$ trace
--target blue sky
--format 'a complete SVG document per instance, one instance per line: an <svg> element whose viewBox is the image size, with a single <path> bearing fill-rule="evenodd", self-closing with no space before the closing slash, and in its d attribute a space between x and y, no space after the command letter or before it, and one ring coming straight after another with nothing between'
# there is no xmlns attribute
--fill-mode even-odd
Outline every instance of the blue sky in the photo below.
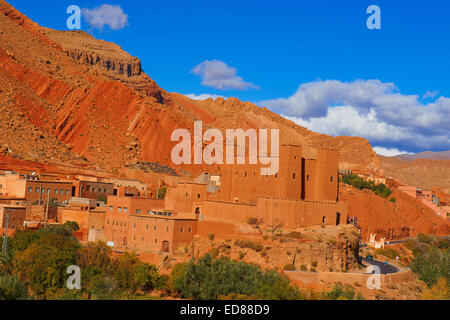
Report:
<svg viewBox="0 0 450 320"><path fill-rule="evenodd" d="M400 151L416 152L426 150L440 151L450 149L449 129L450 91L449 79L450 69L450 23L448 19L450 2L442 0L414 1L349 0L343 1L320 0L312 1L232 1L196 0L174 1L67 1L63 0L32 2L28 0L9 0L11 4L41 25L66 31L66 9L71 3L90 10L105 4L118 5L127 16L127 24L115 31L106 25L100 30L83 14L82 28L96 37L119 44L128 52L142 60L144 71L163 88L169 91L197 95L201 94L231 96L267 107L313 130L334 135L356 135L366 137L381 153L390 154ZM377 4L381 10L381 30L369 30L366 26L367 6Z"/></svg>

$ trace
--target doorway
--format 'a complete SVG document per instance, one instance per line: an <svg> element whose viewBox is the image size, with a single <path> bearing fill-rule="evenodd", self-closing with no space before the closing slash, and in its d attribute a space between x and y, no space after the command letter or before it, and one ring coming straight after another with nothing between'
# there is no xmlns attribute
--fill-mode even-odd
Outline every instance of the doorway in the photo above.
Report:
<svg viewBox="0 0 450 320"><path fill-rule="evenodd" d="M338 212L337 211L336 220L336 225L337 227L340 223L341 214Z"/></svg>
<svg viewBox="0 0 450 320"><path fill-rule="evenodd" d="M169 253L169 241L163 241L162 246L162 252L165 253Z"/></svg>

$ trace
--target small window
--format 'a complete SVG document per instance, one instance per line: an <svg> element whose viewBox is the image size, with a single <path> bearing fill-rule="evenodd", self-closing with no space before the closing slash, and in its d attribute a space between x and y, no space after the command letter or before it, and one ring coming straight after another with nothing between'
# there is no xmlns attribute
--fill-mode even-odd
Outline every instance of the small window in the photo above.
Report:
<svg viewBox="0 0 450 320"><path fill-rule="evenodd" d="M62 188L60 191L60 195L63 195L64 190Z"/></svg>
<svg viewBox="0 0 450 320"><path fill-rule="evenodd" d="M141 209L136 209L136 213L140 214L141 213Z"/></svg>
<svg viewBox="0 0 450 320"><path fill-rule="evenodd" d="M310 175L307 175L306 180L309 181L310 179Z"/></svg>
<svg viewBox="0 0 450 320"><path fill-rule="evenodd" d="M86 187L86 191L90 191L90 185L87 185Z"/></svg>
<svg viewBox="0 0 450 320"><path fill-rule="evenodd" d="M47 194L50 194L50 188L47 188Z"/></svg>
<svg viewBox="0 0 450 320"><path fill-rule="evenodd" d="M32 187L29 187L28 192L31 193L32 191Z"/></svg>
<svg viewBox="0 0 450 320"><path fill-rule="evenodd" d="M201 198L201 194L199 194L197 196L199 200Z"/></svg>
<svg viewBox="0 0 450 320"><path fill-rule="evenodd" d="M69 191L67 189L65 193L66 193L66 197L67 196L69 195Z"/></svg>
<svg viewBox="0 0 450 320"><path fill-rule="evenodd" d="M95 187L93 187L92 190L92 192L95 192Z"/></svg>
<svg viewBox="0 0 450 320"><path fill-rule="evenodd" d="M158 241L155 237L155 243L159 242Z"/></svg>
<svg viewBox="0 0 450 320"><path fill-rule="evenodd" d="M155 226L154 224L154 230L158 229L157 228L156 224Z"/></svg>
<svg viewBox="0 0 450 320"><path fill-rule="evenodd" d="M136 223L134 223L133 227L136 228Z"/></svg>
<svg viewBox="0 0 450 320"><path fill-rule="evenodd" d="M244 177L247 178L248 174L248 172L246 170L244 173Z"/></svg>
<svg viewBox="0 0 450 320"><path fill-rule="evenodd" d="M124 209L124 213L127 213L127 208L126 207L122 208Z"/></svg>
<svg viewBox="0 0 450 320"><path fill-rule="evenodd" d="M293 178L295 181L296 177L296 173L293 173Z"/></svg>
<svg viewBox="0 0 450 320"><path fill-rule="evenodd" d="M147 231L149 229L149 225L147 223L146 227Z"/></svg>
<svg viewBox="0 0 450 320"><path fill-rule="evenodd" d="M113 206L109 206L109 211L112 212L113 210Z"/></svg>
<svg viewBox="0 0 450 320"><path fill-rule="evenodd" d="M184 233L184 228L182 226L180 229L181 234L183 231Z"/></svg>
<svg viewBox="0 0 450 320"><path fill-rule="evenodd" d="M168 232L169 231L169 227L166 227L166 231Z"/></svg>
<svg viewBox="0 0 450 320"><path fill-rule="evenodd" d="M36 188L36 193L39 193L39 188Z"/></svg>
<svg viewBox="0 0 450 320"><path fill-rule="evenodd" d="M121 213L122 212L122 208L120 207L118 207L118 212Z"/></svg>
<svg viewBox="0 0 450 320"><path fill-rule="evenodd" d="M189 228L188 231L190 234L192 232L192 228Z"/></svg>
<svg viewBox="0 0 450 320"><path fill-rule="evenodd" d="M58 189L55 189L54 192L55 195L59 194L58 193Z"/></svg>
<svg viewBox="0 0 450 320"><path fill-rule="evenodd" d="M330 176L330 182L333 182L334 179L333 176Z"/></svg>

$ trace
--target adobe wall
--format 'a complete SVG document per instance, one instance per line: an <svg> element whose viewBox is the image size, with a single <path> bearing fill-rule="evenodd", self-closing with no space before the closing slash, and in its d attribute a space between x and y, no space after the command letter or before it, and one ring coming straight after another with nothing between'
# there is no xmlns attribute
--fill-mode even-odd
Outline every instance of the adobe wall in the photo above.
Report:
<svg viewBox="0 0 450 320"><path fill-rule="evenodd" d="M197 221L193 220L185 220L169 219L161 217L130 215L129 232L128 230L129 238L127 245L128 248L145 252L149 252L158 253L163 251L164 247L164 242L168 243L169 253L179 249L183 245L188 246L192 241L194 236L197 232Z"/></svg>
<svg viewBox="0 0 450 320"><path fill-rule="evenodd" d="M214 200L223 201L234 201L246 203L255 203L257 197L270 197L283 199L287 198L292 199L296 199L337 201L338 197L338 173L339 155L337 151L321 149L316 150L315 154L309 157L302 147L296 146L280 146L279 169L278 174L269 176L261 175L261 168L268 166L259 164L254 165L246 164L223 165L219 167L219 172L222 182L220 192L213 197Z"/></svg>
<svg viewBox="0 0 450 320"><path fill-rule="evenodd" d="M79 209L65 208L60 208L61 214L61 218L60 223L64 224L68 222L76 222L80 228L88 228L88 216L86 211L80 211Z"/></svg>
<svg viewBox="0 0 450 320"><path fill-rule="evenodd" d="M32 203L42 204L47 202L47 199L56 199L56 201L61 202L71 199L72 195L72 182L42 181L35 181L26 181L25 196L26 200Z"/></svg>
<svg viewBox="0 0 450 320"><path fill-rule="evenodd" d="M26 216L26 208L24 207L4 206L0 206L0 228L5 228L6 224L6 218L8 214L9 216L9 221L8 226L9 230L14 232L17 228L21 228L23 226Z"/></svg>
<svg viewBox="0 0 450 320"><path fill-rule="evenodd" d="M176 188L168 188L166 193L165 202L165 208L169 210L177 211L182 212L193 212L194 202L200 202L206 200L207 194L206 185L190 183L179 183Z"/></svg>
<svg viewBox="0 0 450 320"><path fill-rule="evenodd" d="M323 224L328 225L336 225L337 212L340 212L340 224L346 224L347 218L347 208L345 203L341 203L317 201L300 201L264 198L258 198L256 205L214 201L205 201L202 208L203 220L236 223L247 223L250 218L262 219L264 224L272 224L282 222L286 228L291 228L304 227ZM322 221L325 216L325 222Z"/></svg>
<svg viewBox="0 0 450 320"><path fill-rule="evenodd" d="M164 200L160 200L137 198L126 197L108 196L106 214L105 233L109 241L114 242L116 247L125 247L129 239L128 232L130 214L147 213L148 210L164 208Z"/></svg>
<svg viewBox="0 0 450 320"><path fill-rule="evenodd" d="M373 274L357 273L327 272L320 272L316 273L296 271L284 271L283 273L291 280L295 283L304 283L319 282L321 281L329 283L339 283L353 285L358 282L362 286L366 286L369 278ZM410 269L391 274L381 274L380 276L381 286L390 284L406 282L415 280L415 275Z"/></svg>
<svg viewBox="0 0 450 320"><path fill-rule="evenodd" d="M198 229L197 234L203 237L207 238L210 233L215 235L215 238L220 239L227 239L231 238L236 235L238 231L234 223L230 223L210 221L198 221Z"/></svg>

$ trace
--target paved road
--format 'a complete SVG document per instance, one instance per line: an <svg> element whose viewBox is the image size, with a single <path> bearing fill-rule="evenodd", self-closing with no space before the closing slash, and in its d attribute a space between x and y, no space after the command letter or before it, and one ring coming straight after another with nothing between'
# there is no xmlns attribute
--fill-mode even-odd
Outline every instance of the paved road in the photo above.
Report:
<svg viewBox="0 0 450 320"><path fill-rule="evenodd" d="M386 266L384 262L375 260L367 260L366 258L362 258L362 261L366 263L366 264L375 265L381 268L380 269L381 274L388 274L395 273L401 271L400 269L396 267L391 264L389 264Z"/></svg>

